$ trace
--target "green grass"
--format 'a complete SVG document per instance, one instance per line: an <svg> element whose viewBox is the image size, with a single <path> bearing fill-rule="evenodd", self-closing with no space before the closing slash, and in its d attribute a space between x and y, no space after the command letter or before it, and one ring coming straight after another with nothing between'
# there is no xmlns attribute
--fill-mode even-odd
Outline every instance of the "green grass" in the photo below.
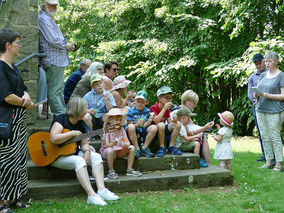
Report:
<svg viewBox="0 0 284 213"><path fill-rule="evenodd" d="M52 199L41 201L31 201L32 206L28 209L22 210L17 210L17 212L25 213L36 212L45 212L49 213L58 212L70 213L93 212L171 212L192 212L196 213L203 212L228 212L232 213L247 212L284 212L284 173L277 173L270 170L261 170L257 168L264 163L257 163L256 159L260 157L260 148L258 140L254 138L243 137L245 138L236 138L232 140L232 144L235 156L232 162L234 178L234 186L202 188L203 189L186 188L179 190L144 192L118 194L121 196L121 200L117 202L107 202L110 204L106 207L90 206L86 204L86 196L82 196L64 199ZM210 136L209 142L211 149L211 158L214 151L215 143ZM213 159L211 164L219 165L219 162Z"/></svg>

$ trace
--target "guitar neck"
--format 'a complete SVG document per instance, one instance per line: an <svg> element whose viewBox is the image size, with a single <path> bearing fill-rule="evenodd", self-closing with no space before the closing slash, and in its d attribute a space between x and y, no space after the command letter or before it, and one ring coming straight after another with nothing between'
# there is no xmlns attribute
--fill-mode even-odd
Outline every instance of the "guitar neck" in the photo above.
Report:
<svg viewBox="0 0 284 213"><path fill-rule="evenodd" d="M83 140L84 139L89 138L93 136L103 134L104 130L103 132L103 129L99 129L91 132L88 132L78 136L75 136L75 137L68 140L64 143L65 145L68 144Z"/></svg>

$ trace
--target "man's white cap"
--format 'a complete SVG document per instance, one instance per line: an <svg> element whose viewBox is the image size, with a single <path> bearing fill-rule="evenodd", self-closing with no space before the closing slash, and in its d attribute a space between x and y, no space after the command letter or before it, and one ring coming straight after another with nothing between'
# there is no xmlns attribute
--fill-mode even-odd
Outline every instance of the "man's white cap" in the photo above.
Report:
<svg viewBox="0 0 284 213"><path fill-rule="evenodd" d="M41 0L41 2L42 4L47 3L53 5L58 5L59 4L58 0Z"/></svg>

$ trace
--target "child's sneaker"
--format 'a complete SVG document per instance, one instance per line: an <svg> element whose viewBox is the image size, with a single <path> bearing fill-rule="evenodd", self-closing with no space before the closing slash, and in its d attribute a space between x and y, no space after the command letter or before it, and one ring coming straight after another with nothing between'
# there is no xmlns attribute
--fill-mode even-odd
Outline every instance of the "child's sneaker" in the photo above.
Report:
<svg viewBox="0 0 284 213"><path fill-rule="evenodd" d="M154 157L155 155L151 152L149 148L148 147L144 149L141 149L141 155L148 157Z"/></svg>
<svg viewBox="0 0 284 213"><path fill-rule="evenodd" d="M179 155L183 155L182 154L181 150L178 149L174 146L170 147L168 147L167 154Z"/></svg>
<svg viewBox="0 0 284 213"><path fill-rule="evenodd" d="M157 151L157 152L156 156L159 157L163 157L165 154L165 147L160 147Z"/></svg>
<svg viewBox="0 0 284 213"><path fill-rule="evenodd" d="M93 195L88 197L87 202L87 204L95 205L99 205L104 206L108 204L99 196L101 195L95 194Z"/></svg>
<svg viewBox="0 0 284 213"><path fill-rule="evenodd" d="M204 167L202 168L207 167L208 167L208 163L207 165L204 161L203 163L200 159L200 167Z"/></svg>
<svg viewBox="0 0 284 213"><path fill-rule="evenodd" d="M112 192L110 191L106 188L106 189L100 190L99 189L97 193L103 200L116 201L114 200L119 200L120 198L120 197L116 195Z"/></svg>
<svg viewBox="0 0 284 213"><path fill-rule="evenodd" d="M133 170L135 169L130 169L129 171L128 169L126 175L129 176L133 176L138 177L142 175L142 173L138 171Z"/></svg>

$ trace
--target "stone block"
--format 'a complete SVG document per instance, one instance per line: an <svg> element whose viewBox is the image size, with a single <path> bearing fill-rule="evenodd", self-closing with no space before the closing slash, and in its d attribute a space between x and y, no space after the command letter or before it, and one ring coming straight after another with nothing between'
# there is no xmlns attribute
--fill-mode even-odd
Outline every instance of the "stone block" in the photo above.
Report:
<svg viewBox="0 0 284 213"><path fill-rule="evenodd" d="M38 7L38 0L30 0L30 7L33 7L37 9Z"/></svg>
<svg viewBox="0 0 284 213"><path fill-rule="evenodd" d="M38 24L38 11L36 10L30 10L29 13L29 23L30 25L34 25L37 26Z"/></svg>
<svg viewBox="0 0 284 213"><path fill-rule="evenodd" d="M17 3L13 2L13 4L10 4L10 6L11 10L17 13L21 14L25 11L28 11L29 9L29 0L21 0L21 1Z"/></svg>

